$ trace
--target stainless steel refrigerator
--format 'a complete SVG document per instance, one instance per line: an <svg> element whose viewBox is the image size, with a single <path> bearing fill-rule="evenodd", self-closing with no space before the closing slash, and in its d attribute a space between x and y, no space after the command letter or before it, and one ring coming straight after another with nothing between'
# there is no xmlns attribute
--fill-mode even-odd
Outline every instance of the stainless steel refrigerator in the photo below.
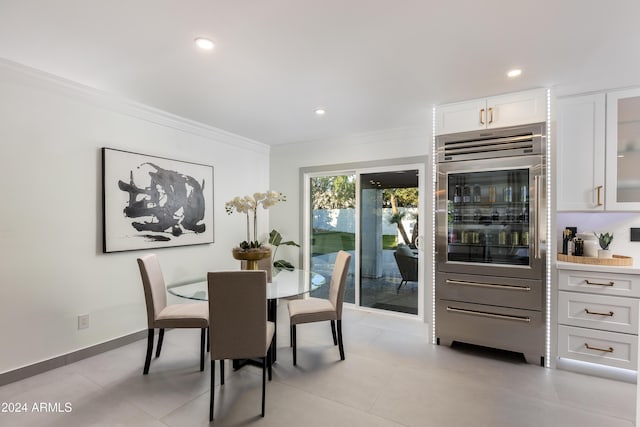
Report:
<svg viewBox="0 0 640 427"><path fill-rule="evenodd" d="M436 337L439 344L448 345L457 341L523 353L528 362L544 364L545 347L546 237L546 124L537 124L483 131L444 135L436 137L437 174L436 257Z"/></svg>

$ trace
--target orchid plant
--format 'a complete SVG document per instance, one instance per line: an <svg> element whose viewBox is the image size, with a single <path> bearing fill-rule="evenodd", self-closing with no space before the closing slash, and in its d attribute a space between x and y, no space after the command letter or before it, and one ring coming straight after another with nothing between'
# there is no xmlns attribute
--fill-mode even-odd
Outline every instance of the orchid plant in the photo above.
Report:
<svg viewBox="0 0 640 427"><path fill-rule="evenodd" d="M279 202L286 201L286 197L278 192L269 190L263 193L255 193L251 196L247 195L243 197L237 197L225 203L225 209L228 214L236 212L246 215L247 231L247 239L239 244L240 248L245 250L255 248L259 248L263 245L258 241L257 232L257 215L258 209L261 205L264 209L268 209ZM251 228L250 223L253 219L253 239L251 239Z"/></svg>

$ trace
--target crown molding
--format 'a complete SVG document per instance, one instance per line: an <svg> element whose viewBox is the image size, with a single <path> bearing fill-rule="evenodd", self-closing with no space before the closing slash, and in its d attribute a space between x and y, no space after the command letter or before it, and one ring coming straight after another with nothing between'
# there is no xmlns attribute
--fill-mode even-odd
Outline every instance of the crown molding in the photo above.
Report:
<svg viewBox="0 0 640 427"><path fill-rule="evenodd" d="M234 134L230 132L195 121L116 95L21 64L0 57L0 71L4 74L9 73L18 78L27 79L31 82L37 82L42 86L82 100L95 106L162 126L209 139L235 147L262 153L270 153L270 145Z"/></svg>

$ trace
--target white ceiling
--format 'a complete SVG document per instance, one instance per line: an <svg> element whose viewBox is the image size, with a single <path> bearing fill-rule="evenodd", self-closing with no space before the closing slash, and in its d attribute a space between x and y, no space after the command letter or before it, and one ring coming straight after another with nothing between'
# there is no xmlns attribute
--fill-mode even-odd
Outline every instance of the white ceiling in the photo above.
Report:
<svg viewBox="0 0 640 427"><path fill-rule="evenodd" d="M640 0L555 0L451 0L441 1L413 0L182 0L0 0L0 57L271 145L328 138L347 134L406 127L429 126L433 105L538 87L553 87L558 95L640 84ZM196 36L208 36L217 44L212 52L199 51L192 42ZM512 67L522 67L525 73L516 80L507 80L505 72ZM319 105L328 109L325 117L316 117L312 111Z"/></svg>

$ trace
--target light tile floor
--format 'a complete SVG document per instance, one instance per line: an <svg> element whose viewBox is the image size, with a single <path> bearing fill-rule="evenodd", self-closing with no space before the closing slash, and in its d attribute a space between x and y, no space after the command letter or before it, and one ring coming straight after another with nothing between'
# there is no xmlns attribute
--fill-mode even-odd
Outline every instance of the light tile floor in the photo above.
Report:
<svg viewBox="0 0 640 427"><path fill-rule="evenodd" d="M260 418L260 369L248 367L236 372L228 366L225 386L216 385L215 426L368 426L632 426L635 413L635 385L561 370L553 370L525 364L513 358L466 348L448 348L428 344L424 338L425 325L413 319L345 309L344 327L346 360L342 363L332 342L329 324L311 324L298 326L298 367L292 367L289 343L286 301L279 305L278 361L274 366L274 380L267 384L266 417ZM146 344L145 340L0 388L0 402L27 403L28 413L0 413L0 426L170 426L183 427L208 425L209 363L203 373L198 368L199 332L186 330L167 331L161 357L153 361L148 377L141 374ZM63 412L68 401L71 412L37 413L32 411L32 405L39 402L58 404Z"/></svg>

